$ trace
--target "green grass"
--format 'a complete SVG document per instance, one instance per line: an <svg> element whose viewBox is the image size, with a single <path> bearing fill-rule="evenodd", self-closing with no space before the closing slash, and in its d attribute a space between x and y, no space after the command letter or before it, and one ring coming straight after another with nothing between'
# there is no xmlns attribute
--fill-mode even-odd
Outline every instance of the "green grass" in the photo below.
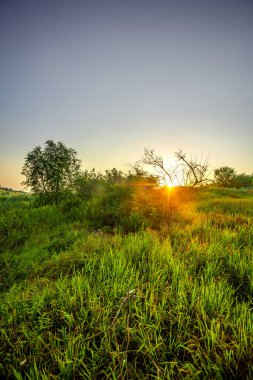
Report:
<svg viewBox="0 0 253 380"><path fill-rule="evenodd" d="M2 218L14 230L6 238L2 222L2 242L1 264L2 268L0 302L0 374L3 378L22 379L251 379L253 375L253 315L252 311L253 283L253 194L243 192L236 198L227 191L224 196L214 190L200 190L181 208L181 216L162 228L141 230L135 233L106 232L88 229L85 221L70 219L57 208L49 206L38 209L11 210ZM26 236L20 244L15 245L15 229ZM14 220L20 221L16 229Z"/></svg>

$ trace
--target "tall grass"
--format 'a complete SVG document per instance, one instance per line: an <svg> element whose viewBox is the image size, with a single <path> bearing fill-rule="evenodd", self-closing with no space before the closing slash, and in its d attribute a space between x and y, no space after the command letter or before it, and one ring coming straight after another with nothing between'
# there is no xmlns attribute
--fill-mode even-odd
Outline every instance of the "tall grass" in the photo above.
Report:
<svg viewBox="0 0 253 380"><path fill-rule="evenodd" d="M24 379L233 379L251 379L253 375L253 317L252 310L253 280L252 245L253 238L252 219L252 194L238 199L217 196L210 192L204 195L196 193L194 202L190 201L181 208L181 216L170 221L166 228L148 229L126 234L118 228L115 233L88 229L85 222L70 220L56 208L49 207L27 211L29 223L24 215L24 223L31 225L27 239L22 245L12 248L7 244L1 255L9 280L2 278L3 286L0 295L0 373L3 378ZM22 276L14 275L23 272Z"/></svg>

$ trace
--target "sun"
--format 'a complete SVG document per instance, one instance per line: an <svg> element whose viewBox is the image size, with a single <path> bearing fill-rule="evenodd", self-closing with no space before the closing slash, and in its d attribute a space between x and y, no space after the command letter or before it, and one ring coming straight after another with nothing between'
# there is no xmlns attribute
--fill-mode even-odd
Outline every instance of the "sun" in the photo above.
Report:
<svg viewBox="0 0 253 380"><path fill-rule="evenodd" d="M164 187L167 192L170 193L175 189L175 184L173 182L169 181L165 184L165 185Z"/></svg>
<svg viewBox="0 0 253 380"><path fill-rule="evenodd" d="M160 179L160 181L159 186L165 188L163 189L168 189L166 190L170 191L177 187L178 185L175 180L172 179L174 178L169 178L169 176L167 176Z"/></svg>
<svg viewBox="0 0 253 380"><path fill-rule="evenodd" d="M166 184L165 187L166 192L169 194L174 191L175 187L173 183L169 183L171 184Z"/></svg>
<svg viewBox="0 0 253 380"><path fill-rule="evenodd" d="M160 182L160 187L162 187L168 191L171 192L177 185L172 181L170 180L172 179L166 178L166 180L164 179L163 178Z"/></svg>
<svg viewBox="0 0 253 380"><path fill-rule="evenodd" d="M165 183L165 187L169 190L171 190L176 186L174 181L170 178L166 178Z"/></svg>

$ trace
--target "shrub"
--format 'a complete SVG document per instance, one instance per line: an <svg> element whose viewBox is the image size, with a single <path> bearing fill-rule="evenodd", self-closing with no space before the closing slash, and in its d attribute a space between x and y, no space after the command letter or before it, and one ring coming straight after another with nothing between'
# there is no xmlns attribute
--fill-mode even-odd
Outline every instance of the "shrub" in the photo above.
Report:
<svg viewBox="0 0 253 380"><path fill-rule="evenodd" d="M132 232L137 232L147 227L148 223L147 219L142 215L140 213L132 211L129 215L128 215L120 217L118 230L121 232L127 233Z"/></svg>
<svg viewBox="0 0 253 380"><path fill-rule="evenodd" d="M23 245L30 235L31 231L31 224L29 216L29 211L22 209L12 209L0 219L0 252L9 249L15 249Z"/></svg>

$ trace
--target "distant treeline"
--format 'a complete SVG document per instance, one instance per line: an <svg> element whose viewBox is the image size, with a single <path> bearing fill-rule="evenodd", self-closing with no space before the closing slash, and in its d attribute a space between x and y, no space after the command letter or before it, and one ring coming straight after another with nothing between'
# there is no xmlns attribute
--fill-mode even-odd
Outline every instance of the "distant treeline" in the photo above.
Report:
<svg viewBox="0 0 253 380"><path fill-rule="evenodd" d="M9 191L19 193L27 193L25 191L21 190L16 190L12 188L1 186L0 185L0 190Z"/></svg>

